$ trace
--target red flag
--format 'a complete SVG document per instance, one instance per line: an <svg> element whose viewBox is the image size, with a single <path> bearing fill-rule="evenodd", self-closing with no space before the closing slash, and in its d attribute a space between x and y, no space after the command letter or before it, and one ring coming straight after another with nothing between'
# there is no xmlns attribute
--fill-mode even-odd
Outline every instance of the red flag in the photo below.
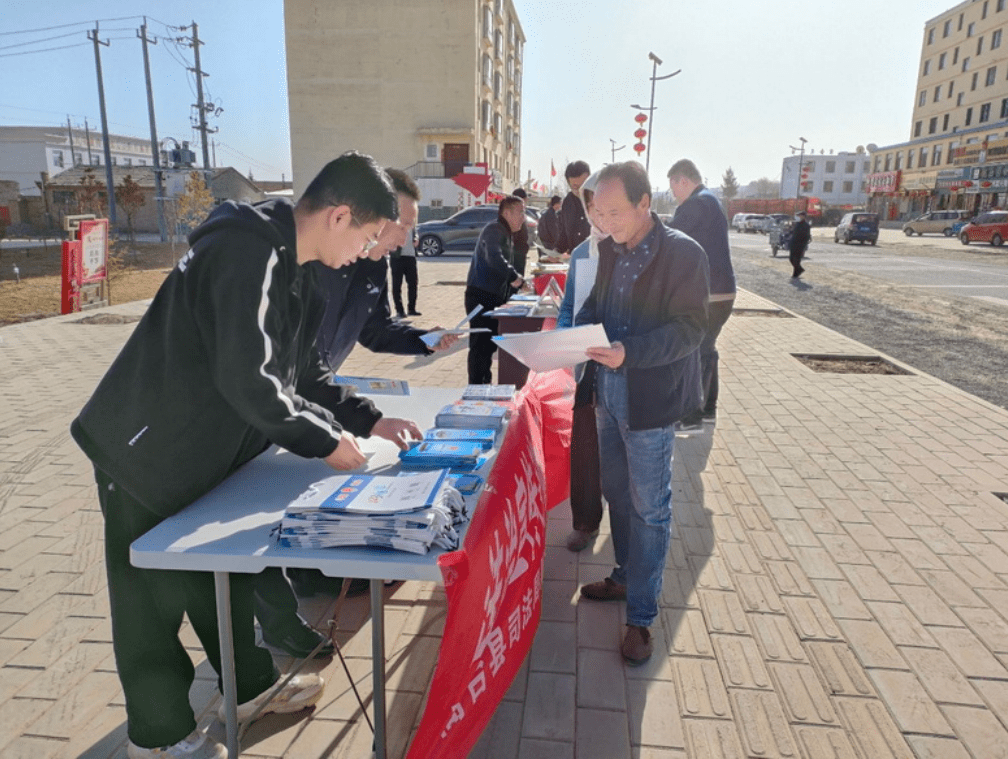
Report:
<svg viewBox="0 0 1008 759"><path fill-rule="evenodd" d="M557 173L553 164L553 162L551 159L551 177L556 176Z"/></svg>

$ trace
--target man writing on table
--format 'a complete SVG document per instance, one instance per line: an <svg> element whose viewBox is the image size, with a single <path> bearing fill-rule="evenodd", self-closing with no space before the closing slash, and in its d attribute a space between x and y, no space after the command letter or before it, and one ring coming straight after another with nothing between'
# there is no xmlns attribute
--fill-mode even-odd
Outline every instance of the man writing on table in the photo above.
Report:
<svg viewBox="0 0 1008 759"><path fill-rule="evenodd" d="M421 435L415 423L382 417L372 404L329 382L314 345L323 310L315 276L304 264L315 259L335 268L351 262L373 247L385 224L398 218L396 195L384 173L370 157L348 152L323 168L295 207L282 199L252 206L227 201L190 236L191 249L166 279L150 307L71 428L72 435L93 462L105 527L106 560L116 663L126 700L130 757L226 758L226 749L198 730L188 698L194 667L178 635L184 612L188 616L214 669L221 672L213 576L209 573L135 569L129 562L129 545L163 520L186 507L274 442L302 456L322 458L337 471L355 468L366 461L351 434L380 436L406 448L406 438ZM230 586L239 719L247 719L262 703L280 676L268 651L255 645L252 617L252 575L235 575ZM319 700L324 683L315 673L296 676L263 710L269 712L297 712Z"/></svg>
<svg viewBox="0 0 1008 759"><path fill-rule="evenodd" d="M693 239L666 227L650 209L650 183L644 168L634 161L608 165L599 174L594 198L595 210L610 236L599 243L599 264L594 287L575 319L575 324L603 324L611 346L588 349L589 364L581 382L595 382L602 492L608 503L616 565L608 578L581 587L581 597L594 601L626 600L626 630L620 650L625 661L632 666L643 664L653 653L649 628L656 615L672 524L671 480L675 422L698 406L701 398L699 347L707 328L708 266L704 251Z"/></svg>

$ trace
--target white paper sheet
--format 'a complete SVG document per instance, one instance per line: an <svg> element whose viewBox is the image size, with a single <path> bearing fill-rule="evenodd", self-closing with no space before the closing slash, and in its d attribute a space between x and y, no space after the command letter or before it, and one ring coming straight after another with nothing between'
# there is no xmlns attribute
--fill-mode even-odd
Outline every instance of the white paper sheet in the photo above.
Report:
<svg viewBox="0 0 1008 759"><path fill-rule="evenodd" d="M602 324L594 324L562 329L557 329L538 332L518 333L499 336L493 338L498 347L506 351L534 371L539 372L574 366L587 360L586 349L596 347L611 347Z"/></svg>

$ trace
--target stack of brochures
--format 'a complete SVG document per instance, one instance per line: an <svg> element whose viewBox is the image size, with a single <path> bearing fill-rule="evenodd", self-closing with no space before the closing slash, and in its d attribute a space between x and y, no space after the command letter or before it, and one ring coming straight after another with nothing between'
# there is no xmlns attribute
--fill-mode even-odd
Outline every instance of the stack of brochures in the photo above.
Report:
<svg viewBox="0 0 1008 759"><path fill-rule="evenodd" d="M436 427L472 428L501 430L510 414L511 405L507 403L483 400L459 400L442 408L435 418Z"/></svg>
<svg viewBox="0 0 1008 759"><path fill-rule="evenodd" d="M510 401L514 400L516 389L514 384L495 385L491 384L479 384L475 385L468 385L464 391L462 397L463 400L477 400Z"/></svg>
<svg viewBox="0 0 1008 759"><path fill-rule="evenodd" d="M441 428L434 427L424 432L424 441L465 441L475 443L479 443L483 450L489 450L494 447L496 439L496 431L492 429Z"/></svg>
<svg viewBox="0 0 1008 759"><path fill-rule="evenodd" d="M477 442L458 440L425 440L398 454L404 469L440 469L444 468L468 471L478 468L486 461L482 444Z"/></svg>
<svg viewBox="0 0 1008 759"><path fill-rule="evenodd" d="M332 476L314 484L286 507L279 528L278 544L283 547L316 549L355 546L373 547L424 554L432 548L455 550L459 547L458 526L468 519L465 501L458 490L448 484L448 471L442 470L404 474L399 476L359 475Z"/></svg>

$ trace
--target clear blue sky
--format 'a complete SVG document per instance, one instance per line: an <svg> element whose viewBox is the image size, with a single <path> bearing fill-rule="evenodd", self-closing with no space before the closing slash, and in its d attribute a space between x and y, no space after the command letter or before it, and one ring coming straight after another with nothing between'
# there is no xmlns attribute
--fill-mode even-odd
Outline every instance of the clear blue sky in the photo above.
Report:
<svg viewBox="0 0 1008 759"><path fill-rule="evenodd" d="M650 97L651 51L664 61L658 74L681 73L656 85L656 130L652 139L651 174L654 184L663 184L666 168L679 157L692 157L713 186L729 165L743 184L764 176L779 179L781 160L801 135L816 152L848 150L873 142L883 146L908 139L925 22L956 4L948 0L852 0L814 4L797 0L694 2L643 0L630 4L584 0L513 0L527 38L523 77L522 174L547 182L551 159L561 176L566 161L582 157L595 167L610 159L610 138L627 147L616 153L617 161L632 158L634 102L646 106ZM8 0L0 17L0 63L6 75L0 94L0 124L58 124L67 121L100 129L93 49L84 32L97 19L131 18L100 22L100 37L112 44L101 49L110 130L140 136L149 135L140 43L134 34L146 12L150 33L158 38L188 34L164 26L198 23L207 92L224 111L214 119L217 165L231 165L260 179L291 178L282 0L146 3L135 0L50 0L44 3ZM161 41L150 49L159 136L197 142L189 120L195 91L190 48ZM417 63L437 52L427 36L416 45ZM32 55L24 51L66 45L81 45ZM60 25L30 35L9 33Z"/></svg>

